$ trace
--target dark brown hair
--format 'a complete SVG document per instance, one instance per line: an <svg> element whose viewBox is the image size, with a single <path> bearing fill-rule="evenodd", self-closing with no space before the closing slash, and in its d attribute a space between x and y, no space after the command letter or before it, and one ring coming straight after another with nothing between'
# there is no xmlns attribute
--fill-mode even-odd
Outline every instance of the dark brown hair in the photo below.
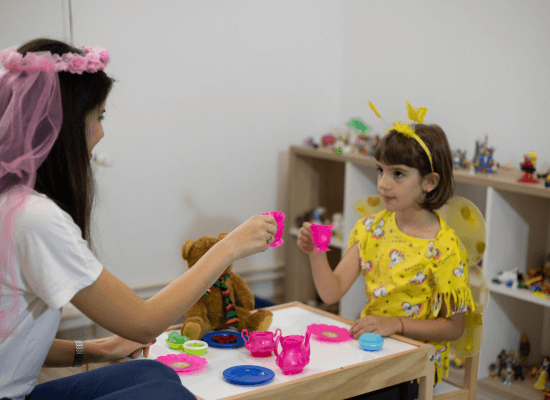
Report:
<svg viewBox="0 0 550 400"><path fill-rule="evenodd" d="M98 109L106 99L115 80L107 76L103 70L95 73L82 72L82 75L65 72L58 72L62 103L63 122L58 137L43 164L38 168L35 186L35 190L46 195L71 216L82 232L83 237L88 243L89 248L93 249L90 233L90 222L95 194L95 184L90 162L91 162L87 146L85 130L85 120L88 113ZM53 54L61 55L69 52L85 55L83 51L60 41L46 38L40 38L27 42L17 49L23 56L28 52L49 51Z"/></svg>
<svg viewBox="0 0 550 400"><path fill-rule="evenodd" d="M422 140L431 152L434 172L438 173L440 178L437 187L426 195L421 207L430 211L439 209L450 200L454 191L454 182L451 150L444 132L438 125L413 124L414 131ZM382 138L373 155L377 160L389 165L404 165L418 170L422 178L432 172L428 156L423 148L417 141L392 129L387 135Z"/></svg>

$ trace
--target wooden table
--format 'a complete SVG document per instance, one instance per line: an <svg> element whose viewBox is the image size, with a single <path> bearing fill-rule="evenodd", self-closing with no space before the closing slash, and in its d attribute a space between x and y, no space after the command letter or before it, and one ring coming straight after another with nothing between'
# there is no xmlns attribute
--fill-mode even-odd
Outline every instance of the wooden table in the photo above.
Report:
<svg viewBox="0 0 550 400"><path fill-rule="evenodd" d="M238 399L283 399L287 400L330 399L345 399L415 379L420 377L419 399L432 400L434 376L434 347L397 335L384 338L383 348L376 352L363 351L356 340L340 343L328 343L317 341L311 335L310 344L311 352L310 361L302 373L294 375L284 375L275 362L275 355L265 358L254 358L245 347L234 349L223 349L210 347L205 357L209 361L204 370L188 374L180 374L182 384L200 400L221 399L229 400ZM326 324L349 328L354 321L296 302L265 308L273 312L274 316L270 331L280 328L283 336L295 334L305 335L308 324ZM265 385L250 387L229 384L222 376L223 370L230 367L245 364L262 366L275 371L275 378ZM159 356L174 353L166 344L168 331L159 337L150 350L149 359L154 359ZM133 360L125 360L134 361L145 358L141 356Z"/></svg>

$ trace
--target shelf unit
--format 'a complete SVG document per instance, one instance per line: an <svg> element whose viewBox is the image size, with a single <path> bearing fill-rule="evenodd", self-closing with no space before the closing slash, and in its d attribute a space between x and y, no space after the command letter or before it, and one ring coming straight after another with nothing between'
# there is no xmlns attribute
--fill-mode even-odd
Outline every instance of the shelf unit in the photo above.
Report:
<svg viewBox="0 0 550 400"><path fill-rule="evenodd" d="M516 182L523 172L517 169L510 171L499 170L491 176L484 174L471 174L465 170L455 170L455 195L469 199L479 208L485 219L487 227L487 246L482 262L484 275L489 285L491 296L484 318L485 340L480 354L478 379L488 378L488 368L502 349L518 351L520 337L524 333L528 334L531 344L529 364L541 363L543 355L550 354L550 298L541 298L524 289L512 289L491 282L499 273L516 267L522 271L541 266L550 248L550 188L546 188L543 182L536 184L523 184ZM327 255L332 269L336 266L346 252L348 236L358 218L353 209L353 205L359 198L378 193L377 186L376 159L357 153L339 154L323 148L316 149L300 146L291 146L289 150L289 185L285 239L287 243L296 242L298 227L295 220L299 216L316 207L325 207L329 216L336 212L343 212L344 228L342 242L333 241ZM286 301L298 301L310 303L318 298L314 284L308 257L295 244L284 247L286 266ZM361 275L339 303L339 315L356 320L365 304L364 281Z"/></svg>

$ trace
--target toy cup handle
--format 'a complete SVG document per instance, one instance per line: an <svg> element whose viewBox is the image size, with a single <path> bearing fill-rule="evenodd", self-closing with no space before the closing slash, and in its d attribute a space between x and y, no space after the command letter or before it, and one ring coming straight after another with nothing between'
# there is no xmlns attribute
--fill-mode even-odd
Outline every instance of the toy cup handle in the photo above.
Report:
<svg viewBox="0 0 550 400"><path fill-rule="evenodd" d="M246 343L250 340L249 338L249 334L247 330L245 329L244 328L241 332L241 335L243 339L245 342ZM245 332L248 337L248 339L244 336L245 334Z"/></svg>
<svg viewBox="0 0 550 400"><path fill-rule="evenodd" d="M276 339L274 350L276 356L278 357L279 355L278 349L278 345L280 341L281 336L278 336Z"/></svg>
<svg viewBox="0 0 550 400"><path fill-rule="evenodd" d="M275 332L275 334L274 338L278 337L277 336L277 332L280 338L281 335L282 337L282 332L280 328L277 328Z"/></svg>

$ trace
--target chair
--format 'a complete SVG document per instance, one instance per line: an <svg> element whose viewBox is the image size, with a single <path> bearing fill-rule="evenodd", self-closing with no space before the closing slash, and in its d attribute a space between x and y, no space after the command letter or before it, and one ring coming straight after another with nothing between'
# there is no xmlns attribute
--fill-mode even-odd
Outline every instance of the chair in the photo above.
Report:
<svg viewBox="0 0 550 400"><path fill-rule="evenodd" d="M450 376L446 378L443 378L442 382L435 387L433 398L435 400L475 400L477 391L477 380L479 361L479 353L471 357L465 359L465 363L463 368L464 372L464 379L462 382Z"/></svg>

